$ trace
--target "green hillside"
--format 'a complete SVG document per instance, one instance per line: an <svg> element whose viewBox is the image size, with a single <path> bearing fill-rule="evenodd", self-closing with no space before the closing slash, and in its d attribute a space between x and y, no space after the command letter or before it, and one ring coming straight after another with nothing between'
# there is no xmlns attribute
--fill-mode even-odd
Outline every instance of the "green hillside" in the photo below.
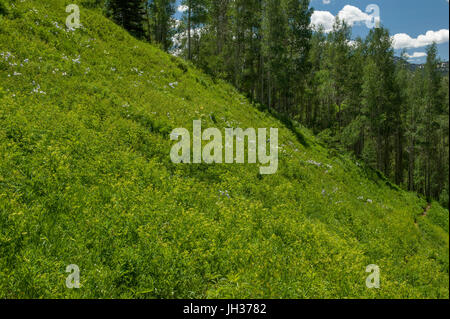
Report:
<svg viewBox="0 0 450 319"><path fill-rule="evenodd" d="M287 123L253 105L230 85L212 79L186 63L134 38L94 10L86 9L76 0L18 1L0 1L10 7L0 11L0 298L449 298L449 233L448 212L436 203L423 215L428 203L414 194L403 191L348 155L329 150L307 130L294 123ZM204 127L279 128L279 169L275 175L260 176L258 165L174 165L170 159L170 132L177 127L192 128L193 120L200 120ZM65 6L71 3L80 4L82 28L72 31L65 28ZM81 289L66 289L66 266L77 264L81 271ZM379 265L381 273L381 289L368 289L366 267L372 264Z"/></svg>

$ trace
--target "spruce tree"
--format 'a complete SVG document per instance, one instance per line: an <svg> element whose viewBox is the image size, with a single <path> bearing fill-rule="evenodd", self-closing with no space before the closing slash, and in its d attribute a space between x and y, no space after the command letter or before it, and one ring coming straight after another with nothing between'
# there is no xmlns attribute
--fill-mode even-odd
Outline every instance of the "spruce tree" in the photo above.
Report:
<svg viewBox="0 0 450 319"><path fill-rule="evenodd" d="M116 23L124 28L128 31L133 35L137 37L144 37L144 18L145 14L144 3L146 1L140 0L107 0L107 9L110 14L112 18Z"/></svg>

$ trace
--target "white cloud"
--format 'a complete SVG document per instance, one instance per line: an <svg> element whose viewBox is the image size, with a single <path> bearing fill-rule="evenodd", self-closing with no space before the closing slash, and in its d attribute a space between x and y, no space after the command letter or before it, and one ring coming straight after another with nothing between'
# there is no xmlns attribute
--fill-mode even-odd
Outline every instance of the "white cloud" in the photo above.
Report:
<svg viewBox="0 0 450 319"><path fill-rule="evenodd" d="M348 25L352 27L356 24L362 23L371 22L373 18L372 16L362 11L358 8L354 6L346 5L337 15L341 21L345 21ZM323 26L324 32L328 32L332 31L333 25L335 21L335 16L328 11L314 11L314 12L311 18L311 24L313 28L317 30L319 26Z"/></svg>
<svg viewBox="0 0 450 319"><path fill-rule="evenodd" d="M323 4L330 4L331 2L331 0L323 0ZM446 1L448 2L449 0Z"/></svg>
<svg viewBox="0 0 450 319"><path fill-rule="evenodd" d="M423 52L415 52L411 55L407 53L404 53L404 56L406 56L406 58L411 59L416 59L424 57L428 56L427 55L427 53Z"/></svg>
<svg viewBox="0 0 450 319"><path fill-rule="evenodd" d="M366 13L362 12L359 8L349 5L346 5L338 14L339 19L346 22L351 26L355 25L354 24L368 21L369 23L371 20L371 16Z"/></svg>
<svg viewBox="0 0 450 319"><path fill-rule="evenodd" d="M438 31L427 31L425 35L420 35L416 38L411 38L408 34L404 33L400 33L392 36L393 44L394 49L415 48L418 48L427 46L435 42L439 44L445 43L449 41L449 29L443 29Z"/></svg>
<svg viewBox="0 0 450 319"><path fill-rule="evenodd" d="M180 5L179 7L178 5L177 11L180 12L184 12L188 10L188 7L184 5Z"/></svg>
<svg viewBox="0 0 450 319"><path fill-rule="evenodd" d="M358 42L353 40L350 40L346 43L351 47L357 48L356 47L358 46Z"/></svg>
<svg viewBox="0 0 450 319"><path fill-rule="evenodd" d="M335 21L335 18L330 12L326 11L314 11L314 12L311 18L311 24L313 28L317 29L321 26L323 27L324 31L324 32L328 32L332 31L333 25Z"/></svg>

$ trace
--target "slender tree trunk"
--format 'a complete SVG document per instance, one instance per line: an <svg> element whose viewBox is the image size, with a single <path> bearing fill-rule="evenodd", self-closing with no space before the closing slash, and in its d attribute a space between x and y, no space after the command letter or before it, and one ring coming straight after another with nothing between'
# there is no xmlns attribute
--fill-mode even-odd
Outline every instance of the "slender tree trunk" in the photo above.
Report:
<svg viewBox="0 0 450 319"><path fill-rule="evenodd" d="M409 162L408 177L408 190L410 191L414 191L415 189L414 173L415 165L415 139L413 138L411 139L410 150Z"/></svg>
<svg viewBox="0 0 450 319"><path fill-rule="evenodd" d="M396 136L396 156L395 177L395 183L400 186L403 182L403 142L402 144L403 136L400 128L398 128Z"/></svg>
<svg viewBox="0 0 450 319"><path fill-rule="evenodd" d="M148 33L148 39L149 43L152 43L151 31L150 16L150 12L149 7L147 2L145 6L146 10L146 12L147 20L146 18Z"/></svg>
<svg viewBox="0 0 450 319"><path fill-rule="evenodd" d="M192 59L191 50L191 14L192 10L191 6L191 2L189 0L188 5L188 41L188 60L190 60Z"/></svg>

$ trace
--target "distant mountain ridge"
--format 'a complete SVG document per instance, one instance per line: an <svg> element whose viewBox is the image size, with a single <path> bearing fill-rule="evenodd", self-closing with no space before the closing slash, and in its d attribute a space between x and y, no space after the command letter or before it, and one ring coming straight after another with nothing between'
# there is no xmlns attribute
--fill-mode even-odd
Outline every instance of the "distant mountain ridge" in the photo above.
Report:
<svg viewBox="0 0 450 319"><path fill-rule="evenodd" d="M446 62L441 62L438 67L441 72L448 75L449 71L449 61L444 61ZM425 65L426 64L418 64L407 62L408 68L412 71L414 71L418 69L423 69ZM398 62L402 59L401 58L397 56L395 56L395 61Z"/></svg>

